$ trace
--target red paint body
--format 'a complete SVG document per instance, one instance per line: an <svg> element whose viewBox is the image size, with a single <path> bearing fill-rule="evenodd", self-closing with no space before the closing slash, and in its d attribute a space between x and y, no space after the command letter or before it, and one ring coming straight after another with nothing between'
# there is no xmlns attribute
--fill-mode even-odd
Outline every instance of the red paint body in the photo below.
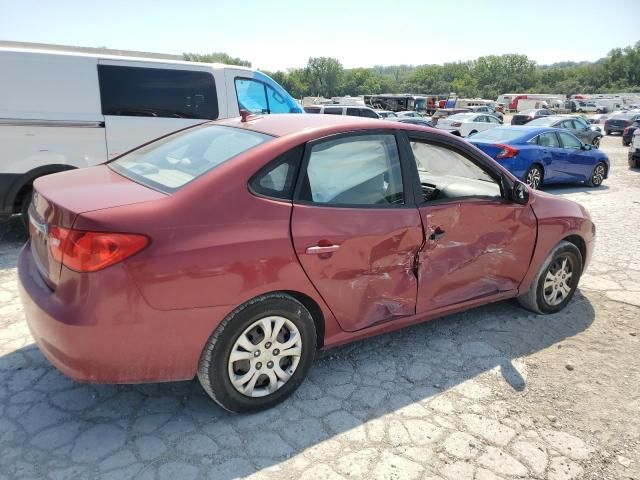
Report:
<svg viewBox="0 0 640 480"><path fill-rule="evenodd" d="M401 123L328 115L274 115L242 122L234 119L215 123L269 133L277 137L234 158L169 196L138 184L102 166L56 174L38 179L32 214L45 224L91 231L142 233L152 239L148 247L122 262L93 273L77 273L54 261L39 241L37 228L32 228L32 240L22 249L18 265L21 294L29 327L40 349L55 366L74 379L115 383L191 379L195 374L200 354L211 333L235 307L259 295L277 291L291 292L319 309L324 332L321 345L329 347L526 292L550 249L566 236L579 236L586 246L585 265L591 253L594 228L585 210L575 203L531 190L527 206L504 200L470 200L396 208L333 208L258 197L246 187L251 176L275 157L309 141L339 133L365 130L418 131L468 145L439 131ZM340 248L331 253L307 254L308 247L336 245ZM439 227L448 233L441 241L431 241L428 236ZM510 174L492 160L493 168L514 181Z"/></svg>

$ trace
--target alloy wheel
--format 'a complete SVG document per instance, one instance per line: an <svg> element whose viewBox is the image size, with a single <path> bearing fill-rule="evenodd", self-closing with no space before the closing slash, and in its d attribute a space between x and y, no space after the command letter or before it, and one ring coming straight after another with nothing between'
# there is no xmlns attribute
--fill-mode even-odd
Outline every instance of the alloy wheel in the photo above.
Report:
<svg viewBox="0 0 640 480"><path fill-rule="evenodd" d="M592 176L592 182L594 186L598 186L602 184L606 171L605 166L601 163L595 166Z"/></svg>
<svg viewBox="0 0 640 480"><path fill-rule="evenodd" d="M302 352L302 339L299 331L295 324L286 318L279 316L270 316L257 320L245 329L235 342L231 350L228 361L228 374L232 384L237 391L244 395L251 397L263 397L272 393L284 386L294 373L299 363Z"/></svg>
<svg viewBox="0 0 640 480"><path fill-rule="evenodd" d="M547 271L543 285L543 296L548 305L552 306L556 306L562 303L568 296L572 290L571 280L573 276L572 265L567 256L562 256L557 258Z"/></svg>
<svg viewBox="0 0 640 480"><path fill-rule="evenodd" d="M541 183L542 175L540 169L536 167L533 167L528 171L525 182L533 189L538 189Z"/></svg>
<svg viewBox="0 0 640 480"><path fill-rule="evenodd" d="M600 137L597 137L593 139L592 143L593 147L598 148L599 148L600 144Z"/></svg>

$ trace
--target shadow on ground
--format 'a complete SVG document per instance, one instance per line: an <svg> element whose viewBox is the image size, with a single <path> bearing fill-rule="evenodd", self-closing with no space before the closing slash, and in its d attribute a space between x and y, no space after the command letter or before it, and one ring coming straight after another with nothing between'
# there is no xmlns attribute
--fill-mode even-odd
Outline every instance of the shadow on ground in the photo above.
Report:
<svg viewBox="0 0 640 480"><path fill-rule="evenodd" d="M0 471L12 479L24 476L40 477L55 471L68 472L67 478L181 478L209 478L228 480L274 466L307 449L322 448L323 442L334 437L358 444L367 442L370 426L403 409L422 419L434 414L429 405L441 392L466 389L466 396L488 388L478 376L486 372L497 375L497 384L517 395L526 390L526 373L518 359L549 347L588 328L595 316L590 302L578 292L566 310L551 316L538 316L522 310L515 302L500 302L321 353L304 385L284 404L265 412L249 415L229 415L209 399L196 381L175 383L121 386L77 384L52 368L33 345L21 348L0 358Z"/></svg>

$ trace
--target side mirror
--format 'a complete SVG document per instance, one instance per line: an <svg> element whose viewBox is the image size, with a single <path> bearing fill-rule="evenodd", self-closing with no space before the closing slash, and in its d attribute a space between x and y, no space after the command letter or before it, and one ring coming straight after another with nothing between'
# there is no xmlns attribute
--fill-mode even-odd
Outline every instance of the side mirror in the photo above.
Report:
<svg viewBox="0 0 640 480"><path fill-rule="evenodd" d="M588 144L583 144L582 146L582 150L583 150L587 151L592 150L592 145Z"/></svg>
<svg viewBox="0 0 640 480"><path fill-rule="evenodd" d="M527 204L529 200L529 191L527 186L522 182L518 181L513 185L512 192L512 199L515 203L522 204Z"/></svg>

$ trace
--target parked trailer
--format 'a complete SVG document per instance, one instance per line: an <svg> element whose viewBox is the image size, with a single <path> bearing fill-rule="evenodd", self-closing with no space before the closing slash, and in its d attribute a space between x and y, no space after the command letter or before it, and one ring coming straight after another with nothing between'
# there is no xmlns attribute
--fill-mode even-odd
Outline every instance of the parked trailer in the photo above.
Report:
<svg viewBox="0 0 640 480"><path fill-rule="evenodd" d="M364 95L364 101L365 105L370 106L375 109L388 110L396 112L403 111L409 111L426 112L427 108L426 98L423 96L408 94L380 94L378 95Z"/></svg>

